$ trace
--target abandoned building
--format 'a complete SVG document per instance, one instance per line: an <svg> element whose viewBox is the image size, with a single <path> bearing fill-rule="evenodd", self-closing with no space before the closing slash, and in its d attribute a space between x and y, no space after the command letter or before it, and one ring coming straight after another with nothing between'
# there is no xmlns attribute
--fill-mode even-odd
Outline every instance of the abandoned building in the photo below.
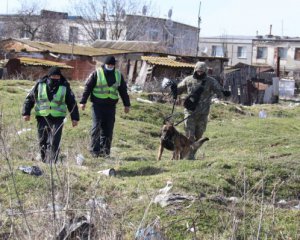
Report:
<svg viewBox="0 0 300 240"><path fill-rule="evenodd" d="M85 80L91 72L95 69L96 65L95 57L99 56L118 55L126 53L130 51L99 48L95 48L87 46L81 46L73 44L58 44L46 42L38 42L26 40L12 39L9 39L0 41L0 59L7 60L15 59L30 58L34 61L34 59L40 59L40 63L47 61L57 62L60 67L63 64L71 67L73 71L67 71L66 77L71 80ZM14 75L21 75L26 78L30 79L31 76L36 76L37 68L33 69L30 71L19 68L18 70L14 70L13 72L7 71L8 76ZM45 65L45 71L41 72L42 75L47 69L47 65Z"/></svg>
<svg viewBox="0 0 300 240"><path fill-rule="evenodd" d="M168 54L185 55L197 55L196 51L198 42L199 28L178 22L172 20L170 15L167 19L154 17L143 15L136 15L126 14L122 15L120 19L114 21L104 14L101 18L96 18L92 21L91 16L86 16L90 19L84 19L85 16L72 16L64 12L57 12L45 10L41 10L39 14L28 15L24 14L20 14L8 15L4 14L0 15L0 39L17 38L35 41L72 44L83 44L87 45L92 43L97 40L115 40L138 41L146 41L157 42L166 48ZM118 32L118 36L114 35Z"/></svg>
<svg viewBox="0 0 300 240"><path fill-rule="evenodd" d="M234 102L239 103L245 105L260 104L265 103L276 103L278 100L278 93L273 86L277 88L279 79L277 78L273 68L267 65L251 65L239 63L234 66L230 68L225 69L223 75L223 84L225 88L230 90L232 94L231 99Z"/></svg>

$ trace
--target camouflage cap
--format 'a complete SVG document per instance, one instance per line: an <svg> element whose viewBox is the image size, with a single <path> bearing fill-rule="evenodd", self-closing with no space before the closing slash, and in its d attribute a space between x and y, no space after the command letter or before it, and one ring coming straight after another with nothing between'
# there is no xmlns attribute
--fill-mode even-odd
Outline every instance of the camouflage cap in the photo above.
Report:
<svg viewBox="0 0 300 240"><path fill-rule="evenodd" d="M194 68L194 72L199 71L207 72L207 66L205 62L199 62L201 61L197 62Z"/></svg>

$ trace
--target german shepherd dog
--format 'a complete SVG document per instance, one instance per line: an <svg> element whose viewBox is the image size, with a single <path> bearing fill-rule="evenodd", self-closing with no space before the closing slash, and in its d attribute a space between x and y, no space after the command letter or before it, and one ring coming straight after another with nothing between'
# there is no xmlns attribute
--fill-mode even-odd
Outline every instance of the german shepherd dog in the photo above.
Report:
<svg viewBox="0 0 300 240"><path fill-rule="evenodd" d="M209 140L210 139L206 137L198 140L194 142L176 130L176 129L172 123L166 122L163 126L161 130L161 134L160 143L157 160L161 160L161 158L164 148L168 150L173 151L173 155L171 160L175 160L182 159L186 157L187 157L190 152L190 151L199 149L202 145L205 142Z"/></svg>

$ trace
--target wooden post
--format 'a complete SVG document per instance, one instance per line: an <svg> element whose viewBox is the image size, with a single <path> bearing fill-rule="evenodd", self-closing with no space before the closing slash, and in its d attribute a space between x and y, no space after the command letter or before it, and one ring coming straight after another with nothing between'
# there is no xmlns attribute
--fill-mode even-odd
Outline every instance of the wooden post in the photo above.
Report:
<svg viewBox="0 0 300 240"><path fill-rule="evenodd" d="M278 77L280 77L280 58L281 57L277 56L277 62L276 75Z"/></svg>

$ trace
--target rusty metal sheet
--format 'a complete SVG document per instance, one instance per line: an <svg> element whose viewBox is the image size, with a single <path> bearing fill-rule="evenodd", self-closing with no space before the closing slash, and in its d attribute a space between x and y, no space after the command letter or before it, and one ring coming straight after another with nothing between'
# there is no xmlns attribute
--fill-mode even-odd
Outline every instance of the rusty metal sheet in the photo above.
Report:
<svg viewBox="0 0 300 240"><path fill-rule="evenodd" d="M50 60L38 59L23 57L19 57L21 58L17 58L20 60L21 64L25 65L38 66L57 66L61 68L73 68L73 67L61 62L49 61Z"/></svg>
<svg viewBox="0 0 300 240"><path fill-rule="evenodd" d="M12 50L16 52L46 52L48 51L52 53L61 54L88 56L94 57L95 56L99 56L114 55L128 53L133 52L129 50L124 50L104 48L97 48L86 46L59 43L39 42L27 40L11 39L3 40L0 45L2 49L8 52Z"/></svg>
<svg viewBox="0 0 300 240"><path fill-rule="evenodd" d="M172 67L187 68L194 68L195 64L188 63L184 62L177 61L171 58L165 57L161 57L145 56L141 56L142 60L146 61L154 65L159 65Z"/></svg>

